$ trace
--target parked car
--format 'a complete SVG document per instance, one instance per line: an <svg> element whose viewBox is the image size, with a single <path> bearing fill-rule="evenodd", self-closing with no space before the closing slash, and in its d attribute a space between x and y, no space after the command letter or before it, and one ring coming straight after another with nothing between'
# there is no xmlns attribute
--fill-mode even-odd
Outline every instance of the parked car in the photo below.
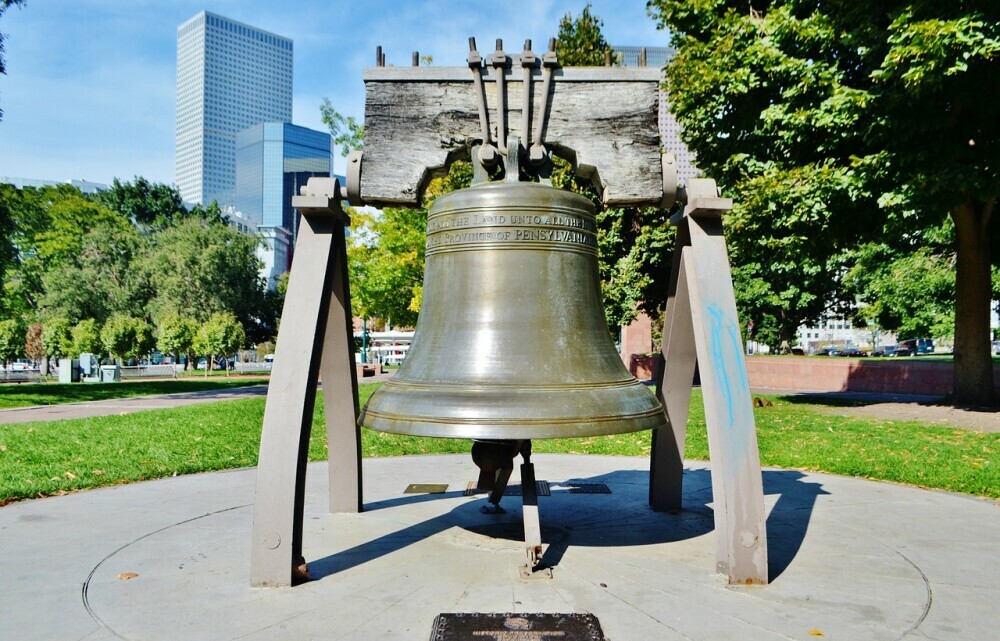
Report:
<svg viewBox="0 0 1000 641"><path fill-rule="evenodd" d="M927 354L932 354L934 351L933 339L922 338L924 339L907 339L899 342L895 350L895 356L917 356Z"/></svg>
<svg viewBox="0 0 1000 641"><path fill-rule="evenodd" d="M871 354L872 357L884 357L893 356L895 352L896 346L894 345L888 345L884 346L881 346L872 351Z"/></svg>
<svg viewBox="0 0 1000 641"><path fill-rule="evenodd" d="M868 355L865 351L858 348L850 347L852 348L846 348L840 351L839 355L845 357L864 357Z"/></svg>

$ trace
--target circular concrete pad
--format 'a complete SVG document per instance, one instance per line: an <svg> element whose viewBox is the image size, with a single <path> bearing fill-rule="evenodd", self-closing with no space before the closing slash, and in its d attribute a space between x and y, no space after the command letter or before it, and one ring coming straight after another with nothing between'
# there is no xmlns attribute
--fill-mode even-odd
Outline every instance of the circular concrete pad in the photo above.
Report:
<svg viewBox="0 0 1000 641"><path fill-rule="evenodd" d="M609 639L815 639L988 638L993 635L1000 511L995 503L956 495L839 477L782 470L764 470L772 584L762 587L730 587L714 570L714 541L709 470L702 463L689 463L685 476L685 510L678 515L652 513L647 506L648 463L643 459L561 455L534 455L537 478L549 481L552 495L539 498L546 562L554 566L554 578L521 579L518 569L525 563L519 497L505 497L503 516L480 513L485 497L462 494L477 472L466 455L364 460L366 513L354 515L326 514L325 464L312 465L309 471L304 550L314 581L291 589L255 589L248 587L253 470L179 478L8 506L0 510L0 545L47 551L51 569L65 568L77 580L75 593L47 583L20 566L0 590L0 630L11 625L12 638L77 638L52 634L36 616L29 628L17 603L23 591L66 611L86 610L72 634L94 638L155 639L427 639L435 616L447 612L595 613ZM61 547L64 505L79 526L78 544ZM445 495L402 494L409 483L448 483ZM569 493L573 483L604 483L612 494Z"/></svg>

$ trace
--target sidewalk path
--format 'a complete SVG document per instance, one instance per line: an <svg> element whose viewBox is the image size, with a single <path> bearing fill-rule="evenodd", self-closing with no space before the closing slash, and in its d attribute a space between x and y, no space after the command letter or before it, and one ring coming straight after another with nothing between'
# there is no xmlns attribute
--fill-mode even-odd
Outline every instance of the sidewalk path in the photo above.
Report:
<svg viewBox="0 0 1000 641"><path fill-rule="evenodd" d="M139 411L165 409L195 404L266 396L268 387L264 384L244 387L150 396L146 396L52 405L15 408L0 410L0 424L7 424L77 418L85 418L116 414L125 414Z"/></svg>

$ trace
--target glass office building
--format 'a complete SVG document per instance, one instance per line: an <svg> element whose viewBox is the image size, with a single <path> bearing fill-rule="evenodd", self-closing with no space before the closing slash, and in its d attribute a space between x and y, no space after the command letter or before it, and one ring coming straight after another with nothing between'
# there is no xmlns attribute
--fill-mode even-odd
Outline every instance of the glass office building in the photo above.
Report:
<svg viewBox="0 0 1000 641"><path fill-rule="evenodd" d="M267 121L291 122L292 116L292 40L203 10L177 28L177 44L176 183L185 202L207 204L216 199L222 207L235 205L236 134L246 128Z"/></svg>
<svg viewBox="0 0 1000 641"><path fill-rule="evenodd" d="M298 194L312 176L331 176L331 138L329 134L282 122L267 122L254 125L239 132L236 138L236 208L246 218L255 222L267 245L275 255L268 268L272 271L267 275L269 283L289 268L298 225L298 216L291 205L292 197Z"/></svg>

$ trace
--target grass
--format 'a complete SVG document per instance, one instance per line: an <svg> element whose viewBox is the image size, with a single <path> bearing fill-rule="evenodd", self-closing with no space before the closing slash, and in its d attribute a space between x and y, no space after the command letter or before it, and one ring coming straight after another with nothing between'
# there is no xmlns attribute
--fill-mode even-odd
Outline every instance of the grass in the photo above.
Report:
<svg viewBox="0 0 1000 641"><path fill-rule="evenodd" d="M192 378L137 381L128 381L120 383L95 383L91 384L25 383L0 385L0 409L114 399L130 397L224 389L266 383L268 379L264 377L238 377L230 378L203 377L196 379Z"/></svg>
<svg viewBox="0 0 1000 641"><path fill-rule="evenodd" d="M0 503L90 488L174 475L256 465L264 399L248 399L97 418L0 426ZM755 409L762 463L767 466L815 470L1000 498L1000 435L928 426L920 423L830 416L818 406L792 402L773 397L774 406ZM649 456L651 435L647 432L580 439L536 440L533 445L536 452ZM458 452L467 453L471 444L466 440L410 437L363 430L362 452L365 457ZM695 391L688 428L686 457L708 459L706 429L699 390ZM322 401L318 399L309 449L310 460L326 459ZM378 384L359 385L363 404Z"/></svg>

